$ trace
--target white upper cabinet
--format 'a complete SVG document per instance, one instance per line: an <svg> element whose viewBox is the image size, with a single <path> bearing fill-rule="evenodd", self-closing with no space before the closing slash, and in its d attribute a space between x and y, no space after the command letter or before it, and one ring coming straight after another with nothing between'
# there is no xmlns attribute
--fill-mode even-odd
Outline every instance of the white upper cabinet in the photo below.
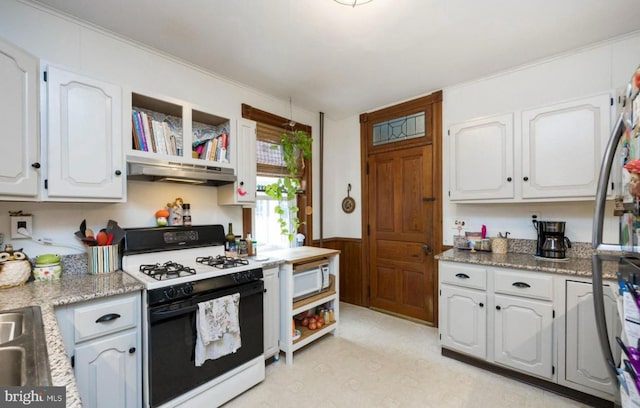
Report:
<svg viewBox="0 0 640 408"><path fill-rule="evenodd" d="M46 157L47 171L45 191L46 200L57 201L92 201L115 202L125 200L126 180L124 173L124 158L122 148L122 98L120 86L107 83L49 66L47 70L47 118Z"/></svg>
<svg viewBox="0 0 640 408"><path fill-rule="evenodd" d="M510 199L514 197L513 144L513 114L505 114L462 123L452 126L449 131L450 145L450 169L451 173L450 184L450 200L485 199Z"/></svg>
<svg viewBox="0 0 640 408"><path fill-rule="evenodd" d="M38 144L39 140L38 123L38 61L35 57L8 43L0 40L0 121L2 128L2 140L5 147L0 154L0 200L34 200L38 198L40 165L38 157Z"/></svg>
<svg viewBox="0 0 640 408"><path fill-rule="evenodd" d="M449 130L450 154L450 201L455 202L514 202L591 200L595 195L602 156L610 132L611 98L609 92L597 95L531 109L464 122L451 126Z"/></svg>
<svg viewBox="0 0 640 408"><path fill-rule="evenodd" d="M237 164L237 181L232 184L225 185L218 187L218 205L250 205L255 203L256 197L256 122L251 120L243 119L237 120L237 145L234 150L236 155L235 159Z"/></svg>
<svg viewBox="0 0 640 408"><path fill-rule="evenodd" d="M608 140L610 125L611 96L607 93L591 97L530 110L522 111L522 198L545 198L578 197L593 198L595 195L602 156L604 150L603 145Z"/></svg>

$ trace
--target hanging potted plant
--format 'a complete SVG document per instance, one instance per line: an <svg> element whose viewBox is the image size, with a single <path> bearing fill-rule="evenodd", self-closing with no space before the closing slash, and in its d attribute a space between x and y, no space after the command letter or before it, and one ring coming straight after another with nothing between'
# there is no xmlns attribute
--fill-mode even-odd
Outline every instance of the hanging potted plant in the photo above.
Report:
<svg viewBox="0 0 640 408"><path fill-rule="evenodd" d="M301 223L298 217L298 207L295 199L297 193L301 188L300 176L304 167L304 159L310 158L312 153L312 139L305 131L292 129L284 132L280 135L280 144L270 147L273 149L280 149L283 161L286 167L287 174L273 183L265 186L265 193L279 202L274 211L279 215L278 221L282 235L287 236L289 241L293 241L295 235Z"/></svg>

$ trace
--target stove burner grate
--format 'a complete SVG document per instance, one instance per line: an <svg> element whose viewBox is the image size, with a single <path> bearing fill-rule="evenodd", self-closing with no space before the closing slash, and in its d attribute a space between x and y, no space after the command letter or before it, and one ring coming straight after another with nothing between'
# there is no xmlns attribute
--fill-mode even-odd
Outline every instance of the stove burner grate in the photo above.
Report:
<svg viewBox="0 0 640 408"><path fill-rule="evenodd" d="M196 273L195 269L183 266L183 265L170 261L163 264L158 263L154 264L140 265L140 271L157 280L163 280L192 275Z"/></svg>
<svg viewBox="0 0 640 408"><path fill-rule="evenodd" d="M249 265L249 261L244 259L230 257L226 256L219 255L215 257L211 256L207 257L197 257L196 262L207 265L216 267L222 269L235 267L245 265Z"/></svg>

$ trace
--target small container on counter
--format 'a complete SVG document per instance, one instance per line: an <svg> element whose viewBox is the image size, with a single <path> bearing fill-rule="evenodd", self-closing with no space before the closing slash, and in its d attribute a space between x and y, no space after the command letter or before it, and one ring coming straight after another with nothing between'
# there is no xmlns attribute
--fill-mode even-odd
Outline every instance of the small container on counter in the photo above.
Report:
<svg viewBox="0 0 640 408"><path fill-rule="evenodd" d="M183 220L183 225L186 226L191 226L192 224L191 214L190 209L190 204L184 202L183 207L183 212L182 216Z"/></svg>
<svg viewBox="0 0 640 408"><path fill-rule="evenodd" d="M44 254L35 257L35 265L32 271L35 282L40 282L60 279L62 271L62 267L60 263L60 256L52 254Z"/></svg>

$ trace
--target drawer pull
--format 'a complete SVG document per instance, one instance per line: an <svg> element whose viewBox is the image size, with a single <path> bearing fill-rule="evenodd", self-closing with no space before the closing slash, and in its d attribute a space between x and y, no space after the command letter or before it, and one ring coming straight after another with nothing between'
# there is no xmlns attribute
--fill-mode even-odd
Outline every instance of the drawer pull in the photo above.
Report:
<svg viewBox="0 0 640 408"><path fill-rule="evenodd" d="M113 313L109 313L111 314L106 314L100 317L96 320L96 323L101 323L110 321L121 317L121 315Z"/></svg>
<svg viewBox="0 0 640 408"><path fill-rule="evenodd" d="M461 273L459 273L455 275L457 277L463 279L469 279L469 276L467 274Z"/></svg>
<svg viewBox="0 0 640 408"><path fill-rule="evenodd" d="M136 352L136 348L135 347L131 347L129 350L130 355L131 354L134 354Z"/></svg>
<svg viewBox="0 0 640 408"><path fill-rule="evenodd" d="M511 285L522 289L526 288L528 288L532 287L528 284L523 282L515 282Z"/></svg>

